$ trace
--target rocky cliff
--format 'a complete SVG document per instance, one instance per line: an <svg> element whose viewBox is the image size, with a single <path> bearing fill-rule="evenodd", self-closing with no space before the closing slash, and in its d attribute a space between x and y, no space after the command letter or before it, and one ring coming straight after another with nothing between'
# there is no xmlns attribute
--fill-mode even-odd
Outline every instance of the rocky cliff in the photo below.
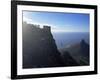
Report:
<svg viewBox="0 0 100 80"><path fill-rule="evenodd" d="M55 40L54 40L50 30L51 30L50 27L51 26L43 26L43 28L39 28L41 27L38 25L28 24L24 22L23 25L22 29L23 43L23 68L33 68L52 67L60 66L64 66L64 61L63 63L62 58L60 53L57 49L57 47L55 43Z"/></svg>

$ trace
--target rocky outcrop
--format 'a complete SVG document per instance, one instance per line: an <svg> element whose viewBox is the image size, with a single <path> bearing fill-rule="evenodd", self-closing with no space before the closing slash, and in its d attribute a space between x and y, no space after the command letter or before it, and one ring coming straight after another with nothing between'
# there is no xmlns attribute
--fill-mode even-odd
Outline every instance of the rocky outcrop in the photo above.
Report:
<svg viewBox="0 0 100 80"><path fill-rule="evenodd" d="M36 68L49 67L64 66L64 61L63 63L62 58L60 53L57 49L57 47L55 43L55 40L54 40L50 30L51 30L50 27L51 26L43 26L43 28L39 28L41 27L38 25L28 24L24 22L23 25L22 29L23 39L22 37L23 41L23 68Z"/></svg>

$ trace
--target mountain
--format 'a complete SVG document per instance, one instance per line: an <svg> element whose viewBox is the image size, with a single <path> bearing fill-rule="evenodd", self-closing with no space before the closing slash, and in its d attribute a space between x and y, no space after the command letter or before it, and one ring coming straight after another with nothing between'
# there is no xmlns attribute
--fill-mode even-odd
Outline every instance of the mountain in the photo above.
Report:
<svg viewBox="0 0 100 80"><path fill-rule="evenodd" d="M59 50L62 54L64 56L67 54L65 52L69 53L69 54L72 58L73 59L78 63L78 65L82 66L87 65L89 65L89 44L86 43L85 40L81 40L80 43L75 44L71 45L70 46ZM65 60L67 59L65 58L64 58Z"/></svg>
<svg viewBox="0 0 100 80"><path fill-rule="evenodd" d="M51 33L51 26L48 26L44 25L43 28L40 28L40 25L30 24L25 23L27 22L23 22L22 31L22 38L23 58L22 62L23 60L23 68L36 68L53 67L59 67L70 66L74 66L89 65L89 45L84 41L86 40L80 40L82 41L76 44L71 45L70 47L66 47L62 49L60 49L58 50L54 39Z"/></svg>
<svg viewBox="0 0 100 80"><path fill-rule="evenodd" d="M38 68L47 67L51 67L64 66L64 62L63 61L60 53L57 49L57 47L55 43L55 40L54 40L52 35L51 32L50 26L43 26L43 28L39 28L41 27L38 25L28 24L24 22L22 27L23 45L23 68Z"/></svg>

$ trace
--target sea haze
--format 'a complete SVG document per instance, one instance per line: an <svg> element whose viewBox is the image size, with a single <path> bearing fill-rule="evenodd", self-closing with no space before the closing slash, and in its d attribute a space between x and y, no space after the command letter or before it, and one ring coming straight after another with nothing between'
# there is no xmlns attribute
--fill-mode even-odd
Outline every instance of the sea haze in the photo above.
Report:
<svg viewBox="0 0 100 80"><path fill-rule="evenodd" d="M83 38L86 42L87 43L89 44L89 32L52 32L53 38L54 38L58 49L60 48L69 47L71 45L79 43Z"/></svg>

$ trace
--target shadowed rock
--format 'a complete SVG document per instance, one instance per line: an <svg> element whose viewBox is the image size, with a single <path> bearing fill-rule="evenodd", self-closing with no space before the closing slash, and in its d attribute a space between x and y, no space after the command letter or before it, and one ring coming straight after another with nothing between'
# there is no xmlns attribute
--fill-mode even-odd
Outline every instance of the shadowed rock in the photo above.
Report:
<svg viewBox="0 0 100 80"><path fill-rule="evenodd" d="M60 52L57 49L57 47L55 43L55 40L54 40L50 30L50 26L44 26L43 28L39 28L39 25L35 25L31 24L23 23L22 33L23 35L23 68L34 68L47 67L51 67L64 66L64 64L62 60Z"/></svg>

